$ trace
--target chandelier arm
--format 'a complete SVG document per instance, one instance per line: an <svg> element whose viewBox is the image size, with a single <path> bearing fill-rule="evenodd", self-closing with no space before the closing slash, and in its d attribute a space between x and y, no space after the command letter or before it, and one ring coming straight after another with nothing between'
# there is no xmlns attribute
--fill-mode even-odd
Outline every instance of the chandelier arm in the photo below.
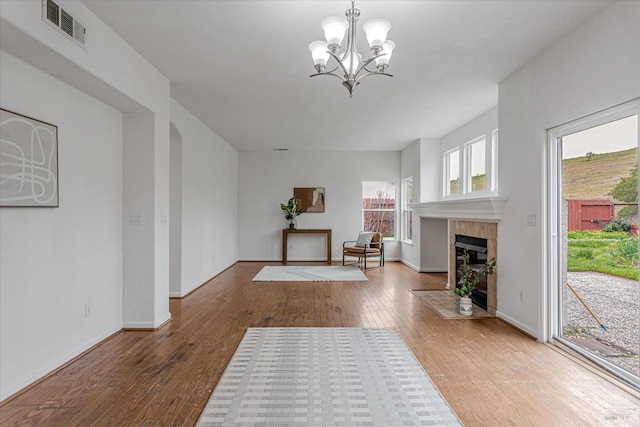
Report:
<svg viewBox="0 0 640 427"><path fill-rule="evenodd" d="M338 65L335 69L330 72L332 73L339 67L341 68L344 73L345 76L349 76L349 74L346 68L340 59L337 55L330 51L328 53L335 59Z"/></svg>
<svg viewBox="0 0 640 427"><path fill-rule="evenodd" d="M325 73L316 73L309 76L309 77L322 76L324 75L329 76L333 76L339 78L342 82L347 81L343 77L337 74L328 72L323 72Z"/></svg>
<svg viewBox="0 0 640 427"><path fill-rule="evenodd" d="M386 73L382 72L376 72L372 73L364 74L357 78L356 81L358 82L364 78L364 77L371 76L384 76L393 77L393 75L391 74Z"/></svg>
<svg viewBox="0 0 640 427"><path fill-rule="evenodd" d="M370 58L366 61L361 63L363 64L361 66L358 70L359 73L363 68L366 72L375 74L380 73L377 71L368 69L367 66L368 65L373 61L374 61L382 56L386 56L388 54L384 53L380 53ZM356 73L357 76L359 74L357 73Z"/></svg>
<svg viewBox="0 0 640 427"><path fill-rule="evenodd" d="M360 66L354 74L355 77L359 76L358 75L363 69L371 73L371 71L367 70L366 67L368 65L373 61L374 61L377 56L375 57L369 58L369 59L363 62L362 61Z"/></svg>

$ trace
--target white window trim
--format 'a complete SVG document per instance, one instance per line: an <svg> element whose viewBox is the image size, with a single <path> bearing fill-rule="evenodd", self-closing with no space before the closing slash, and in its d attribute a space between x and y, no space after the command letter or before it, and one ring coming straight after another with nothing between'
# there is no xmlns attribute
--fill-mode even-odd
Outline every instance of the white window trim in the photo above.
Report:
<svg viewBox="0 0 640 427"><path fill-rule="evenodd" d="M408 237L408 231L411 224L408 224L407 217L410 216L405 214L412 211L408 203L413 203L413 201L409 202L408 200L406 188L405 183L411 183L412 189L413 192L413 177L411 176L406 178L402 179L401 184L401 200L400 215L401 221L400 240L405 243L412 244L413 240Z"/></svg>
<svg viewBox="0 0 640 427"><path fill-rule="evenodd" d="M462 155L461 149L459 146L445 152L443 155L443 177L442 198L455 198L461 196L461 183L462 171L461 169L462 163L461 159ZM458 193L454 194L448 194L450 184L449 180L450 174L450 167L449 156L455 152L458 152L458 189Z"/></svg>
<svg viewBox="0 0 640 427"><path fill-rule="evenodd" d="M495 128L491 133L491 150L489 158L490 158L490 164L487 172L490 177L490 186L489 188L491 193L497 193L498 189L498 154L499 130Z"/></svg>
<svg viewBox="0 0 640 427"><path fill-rule="evenodd" d="M479 197L485 196L487 192L488 177L487 170L487 140L486 133L470 141L464 143L464 166L462 171L464 179L462 180L464 184L462 188L461 195L471 195ZM472 146L482 141L484 141L485 145L485 191L479 191L475 192L471 191L472 185L471 165L473 160L472 157Z"/></svg>
<svg viewBox="0 0 640 427"><path fill-rule="evenodd" d="M461 145L446 151L442 154L442 181L441 196L443 200L473 199L478 198L494 197L498 195L498 129L494 129L490 134L484 134L473 139ZM471 186L470 165L471 160L469 153L472 145L483 139L485 140L485 191L481 192L472 192L468 191ZM449 155L457 150L459 154L459 191L457 194L447 195L449 183Z"/></svg>

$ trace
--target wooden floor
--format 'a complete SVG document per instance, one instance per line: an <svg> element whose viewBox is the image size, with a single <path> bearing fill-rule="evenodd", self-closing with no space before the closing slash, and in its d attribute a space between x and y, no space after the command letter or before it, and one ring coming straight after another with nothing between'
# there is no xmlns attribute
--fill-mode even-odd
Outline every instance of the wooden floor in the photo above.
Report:
<svg viewBox="0 0 640 427"><path fill-rule="evenodd" d="M171 301L172 322L156 332L122 332L57 373L0 408L1 425L83 426L96 425L123 426L135 425L192 426L197 419L247 327L294 326L364 327L394 329L401 335L445 398L466 426L565 426L640 425L639 400L545 345L536 342L498 319L464 320L444 320L411 293L410 289L443 289L446 279L444 274L419 274L399 263L388 262L383 269L367 270L368 282L250 282L265 263L243 262L235 265L184 299Z"/></svg>

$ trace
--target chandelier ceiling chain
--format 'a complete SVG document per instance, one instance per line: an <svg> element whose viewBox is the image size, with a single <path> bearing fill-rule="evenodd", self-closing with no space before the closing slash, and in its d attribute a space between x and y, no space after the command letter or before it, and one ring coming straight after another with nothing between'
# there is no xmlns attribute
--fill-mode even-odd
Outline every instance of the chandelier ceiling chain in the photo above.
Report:
<svg viewBox="0 0 640 427"><path fill-rule="evenodd" d="M363 28L369 44L371 57L365 60L362 59L362 55L357 52L356 41L357 22L361 12L355 8L355 0L351 0L351 9L345 11L346 19L338 16L327 17L321 22L321 26L324 31L326 41L313 41L309 46L317 73L309 76L329 75L339 78L352 96L353 89L357 86L362 78L373 75L381 75L394 77L390 74L386 73L395 43L387 39L387 35L391 27L391 23L384 19L372 19L364 23ZM327 70L327 63L331 57L337 64L333 69ZM346 33L347 41L344 50L339 50ZM375 62L375 69L368 68L371 62Z"/></svg>

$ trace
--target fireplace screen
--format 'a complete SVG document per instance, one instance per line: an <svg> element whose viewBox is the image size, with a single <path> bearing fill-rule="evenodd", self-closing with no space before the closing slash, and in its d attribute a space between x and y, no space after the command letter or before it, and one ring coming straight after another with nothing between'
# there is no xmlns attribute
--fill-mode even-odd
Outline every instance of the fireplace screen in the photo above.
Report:
<svg viewBox="0 0 640 427"><path fill-rule="evenodd" d="M487 239L478 238L474 237L456 234L454 246L456 251L456 288L460 287L459 283L460 270L459 268L462 263L462 254L466 248L469 257L470 268L478 271L487 260ZM485 276L479 283L472 295L472 300L474 304L486 310L487 308L487 280Z"/></svg>

